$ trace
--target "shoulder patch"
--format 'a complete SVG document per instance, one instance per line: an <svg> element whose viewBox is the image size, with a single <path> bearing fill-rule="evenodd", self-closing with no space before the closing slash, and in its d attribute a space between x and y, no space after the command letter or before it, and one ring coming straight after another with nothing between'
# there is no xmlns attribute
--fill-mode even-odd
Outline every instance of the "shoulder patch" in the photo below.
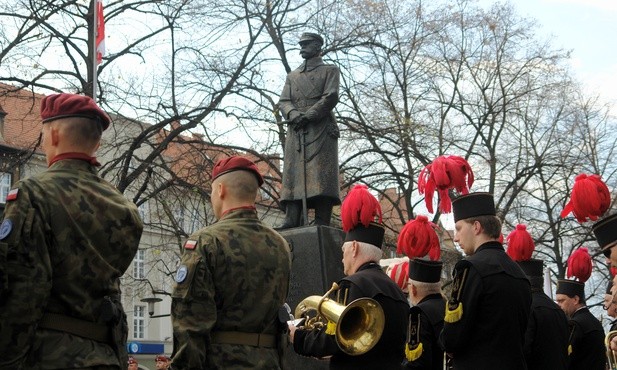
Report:
<svg viewBox="0 0 617 370"><path fill-rule="evenodd" d="M19 189L15 188L15 189L10 190L7 195L6 199L7 203L8 201L12 201L16 199L18 195Z"/></svg>
<svg viewBox="0 0 617 370"><path fill-rule="evenodd" d="M455 265L454 278L452 285L452 290L446 306L444 321L447 323L454 323L460 320L463 314L463 306L461 300L462 293L468 272L471 265L467 262L461 261Z"/></svg>
<svg viewBox="0 0 617 370"><path fill-rule="evenodd" d="M196 248L197 242L196 240L188 240L185 242L184 249L193 250Z"/></svg>
<svg viewBox="0 0 617 370"><path fill-rule="evenodd" d="M421 341L420 334L420 328L421 322L420 320L421 310L416 307L412 307L410 310L408 323L407 340L405 348L405 355L407 360L411 362L415 361L421 357L423 350L423 345Z"/></svg>
<svg viewBox="0 0 617 370"><path fill-rule="evenodd" d="M186 278L188 274L188 267L185 265L181 265L176 272L175 279L176 282L178 283L182 283Z"/></svg>
<svg viewBox="0 0 617 370"><path fill-rule="evenodd" d="M5 219L0 226L0 240L2 240L8 236L12 230L13 225L11 220L9 219Z"/></svg>

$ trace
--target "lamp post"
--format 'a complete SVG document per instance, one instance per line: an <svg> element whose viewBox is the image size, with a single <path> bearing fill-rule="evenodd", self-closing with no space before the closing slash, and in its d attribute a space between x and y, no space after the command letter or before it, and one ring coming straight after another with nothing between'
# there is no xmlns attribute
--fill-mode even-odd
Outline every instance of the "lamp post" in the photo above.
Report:
<svg viewBox="0 0 617 370"><path fill-rule="evenodd" d="M162 301L162 299L157 297L145 297L147 298L142 298L140 301L148 304L148 309L149 317L153 318L166 317L171 315L169 314L154 315L155 309L154 310L155 303Z"/></svg>

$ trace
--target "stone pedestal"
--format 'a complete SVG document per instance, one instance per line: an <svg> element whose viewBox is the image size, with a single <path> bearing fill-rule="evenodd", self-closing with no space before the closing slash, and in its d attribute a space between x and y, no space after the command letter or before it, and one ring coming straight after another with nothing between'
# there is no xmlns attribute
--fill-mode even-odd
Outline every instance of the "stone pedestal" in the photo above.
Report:
<svg viewBox="0 0 617 370"><path fill-rule="evenodd" d="M323 296L331 287L332 283L339 281L343 276L342 252L341 248L344 240L345 234L341 229L323 226L307 226L280 231L280 233L289 243L292 254L292 267L290 281L290 288L287 301L293 312L300 301L311 295ZM328 361L318 360L297 355L291 346L286 352L284 369L295 370L328 369Z"/></svg>

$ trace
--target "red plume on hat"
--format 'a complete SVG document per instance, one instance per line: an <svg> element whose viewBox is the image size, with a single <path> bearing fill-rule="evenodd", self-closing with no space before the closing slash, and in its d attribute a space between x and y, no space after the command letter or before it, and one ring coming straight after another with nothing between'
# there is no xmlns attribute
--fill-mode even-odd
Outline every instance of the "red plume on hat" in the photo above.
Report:
<svg viewBox="0 0 617 370"><path fill-rule="evenodd" d="M430 259L434 261L439 260L440 256L440 248L439 239L435 229L437 227L434 223L430 222L426 216L418 215L415 219L406 223L399 234L397 242L397 253L401 254L405 254L411 259L418 257L423 257L429 254Z"/></svg>
<svg viewBox="0 0 617 370"><path fill-rule="evenodd" d="M341 214L343 231L348 232L360 224L364 225L366 227L378 217L379 223L382 223L382 210L379 202L368 190L368 186L359 184L354 186L349 192L345 198L341 206Z"/></svg>
<svg viewBox="0 0 617 370"><path fill-rule="evenodd" d="M425 194L425 201L428 212L433 213L433 207L432 203L434 190L437 190L439 197L439 210L443 213L451 213L451 201L448 192L449 189L454 189L463 195L467 194L474 181L474 177L473 172L469 164L464 158L452 155L444 155L438 157L430 164L425 167L420 173L418 181L418 187L420 194Z"/></svg>
<svg viewBox="0 0 617 370"><path fill-rule="evenodd" d="M567 262L567 278L573 277L577 280L583 283L587 281L591 275L592 269L592 261L587 248L581 247L572 253L570 257Z"/></svg>
<svg viewBox="0 0 617 370"><path fill-rule="evenodd" d="M531 259L535 246L533 239L527 230L525 224L518 224L515 229L506 238L508 243L507 254L515 261L527 261Z"/></svg>
<svg viewBox="0 0 617 370"><path fill-rule="evenodd" d="M595 221L607 211L610 206L611 200L610 193L608 188L599 175L594 174L589 176L585 174L580 174L575 178L575 182L571 194L570 200L565 206L561 214L562 219L570 213L573 213L579 223L589 220Z"/></svg>

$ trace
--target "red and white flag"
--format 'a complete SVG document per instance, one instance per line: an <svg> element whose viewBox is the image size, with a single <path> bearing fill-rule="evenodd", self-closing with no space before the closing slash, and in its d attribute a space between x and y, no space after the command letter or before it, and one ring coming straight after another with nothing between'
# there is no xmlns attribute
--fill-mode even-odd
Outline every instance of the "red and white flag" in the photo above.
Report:
<svg viewBox="0 0 617 370"><path fill-rule="evenodd" d="M97 64L101 63L103 55L105 54L105 26L103 12L103 4L102 0L96 0L96 15L97 19L96 40L96 60Z"/></svg>

